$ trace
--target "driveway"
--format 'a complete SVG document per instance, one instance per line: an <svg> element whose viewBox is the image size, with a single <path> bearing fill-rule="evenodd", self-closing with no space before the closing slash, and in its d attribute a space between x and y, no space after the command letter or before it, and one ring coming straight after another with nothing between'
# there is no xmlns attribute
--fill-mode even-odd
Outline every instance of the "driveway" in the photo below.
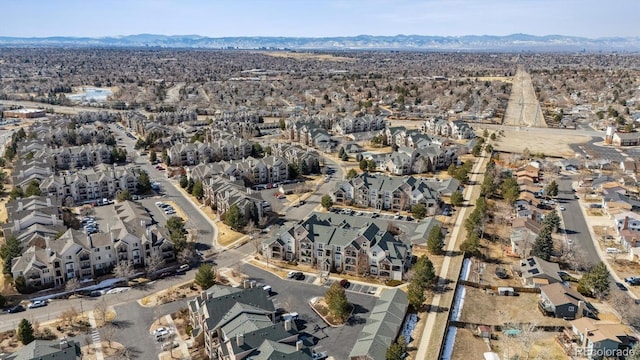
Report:
<svg viewBox="0 0 640 360"><path fill-rule="evenodd" d="M367 318L377 299L376 297L350 291L346 292L349 301L356 306L351 320L344 326L336 328L329 327L318 315L313 312L308 304L309 300L314 297L322 296L326 293L327 287L314 285L305 281L286 280L248 264L243 264L241 271L260 283L271 285L274 293L273 297L274 305L286 312L295 312L299 313L299 319L296 323L301 333L314 343L312 348L318 351L327 351L329 356L339 359L347 359L349 354L365 324Z"/></svg>

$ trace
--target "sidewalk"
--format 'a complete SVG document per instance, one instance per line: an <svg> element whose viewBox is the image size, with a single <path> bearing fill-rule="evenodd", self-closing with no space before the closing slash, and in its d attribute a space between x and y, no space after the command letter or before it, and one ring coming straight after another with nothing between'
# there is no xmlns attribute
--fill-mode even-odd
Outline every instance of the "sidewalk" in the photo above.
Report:
<svg viewBox="0 0 640 360"><path fill-rule="evenodd" d="M473 173L470 180L474 185L467 185L464 190L465 206L460 209L446 249L447 252L455 251L461 241L461 235L465 234L463 225L463 221L467 218L467 213L472 211L475 199L472 195L475 189L479 189L480 183L479 178L484 176L484 172L479 172L486 168L487 156L483 155L476 163L472 169ZM427 320L420 339L415 359L427 359L427 353L434 349L430 349L433 335L441 333L436 329L436 323L437 317L441 315L448 316L453 295L455 290L448 292L435 294L430 305L431 309L439 309L443 307L441 302L448 299L449 304L445 304L447 311L441 312L429 311L427 315ZM451 256L446 256L439 274L439 281L437 287L445 286L449 276L449 268L454 262L454 265L462 264L462 256L458 256L454 258ZM453 280L454 284L459 274L459 269L457 266L458 273Z"/></svg>
<svg viewBox="0 0 640 360"><path fill-rule="evenodd" d="M91 345L94 347L95 351L96 360L104 360L104 355L102 351L102 345L100 335L98 331L93 310L87 312L88 318L92 329L90 333L93 344Z"/></svg>
<svg viewBox="0 0 640 360"><path fill-rule="evenodd" d="M177 334L177 328L173 319L170 314L165 316L165 320L168 325L170 329L174 329L176 332L175 340L172 341L178 341L178 345L177 349L172 349L166 350L171 353L171 358L173 358L173 354L176 350L180 352L180 359L190 359L189 349L186 342L178 332ZM163 358L162 353L158 356L160 360Z"/></svg>

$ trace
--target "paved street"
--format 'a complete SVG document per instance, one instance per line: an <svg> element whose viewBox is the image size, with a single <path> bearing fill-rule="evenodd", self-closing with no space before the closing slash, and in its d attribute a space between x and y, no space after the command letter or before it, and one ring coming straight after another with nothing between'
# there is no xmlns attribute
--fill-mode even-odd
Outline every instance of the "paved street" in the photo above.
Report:
<svg viewBox="0 0 640 360"><path fill-rule="evenodd" d="M166 171L160 171L150 164L146 156L135 156L135 164L139 166L147 172L151 180L159 183L163 193L166 194L165 199L174 201L185 213L189 214L187 221L186 227L194 228L198 229L198 250L206 250L215 246L214 242L216 237L214 232L215 230L210 221L201 214L190 200L185 198L169 181L166 176ZM125 146L125 147L130 154L138 154L134 148L135 144L135 140L131 139L125 135L126 131L116 128L115 124L110 124L110 129L122 139L119 143Z"/></svg>
<svg viewBox="0 0 640 360"><path fill-rule="evenodd" d="M584 254L588 263L594 264L600 261L599 257L590 235L588 226L581 211L579 201L574 198L574 194L572 190L572 179L568 177L563 177L557 180L559 190L558 197L559 204L565 207L566 211L560 211L559 213L564 221L567 238L573 241L573 245L581 250Z"/></svg>

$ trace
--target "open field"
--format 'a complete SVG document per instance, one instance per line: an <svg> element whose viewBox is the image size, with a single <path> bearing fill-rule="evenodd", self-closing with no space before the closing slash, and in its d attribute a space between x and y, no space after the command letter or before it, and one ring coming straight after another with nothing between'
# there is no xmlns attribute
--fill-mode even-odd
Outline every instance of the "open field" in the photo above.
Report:
<svg viewBox="0 0 640 360"><path fill-rule="evenodd" d="M575 152L568 145L588 142L591 138L589 136L577 135L567 135L566 133L556 134L546 129L539 129L523 127L519 128L505 127L500 131L504 131L504 136L500 136L497 140L491 142L492 146L499 151L513 153L521 153L526 147L533 154L540 153L549 156L553 156L571 158L575 156Z"/></svg>

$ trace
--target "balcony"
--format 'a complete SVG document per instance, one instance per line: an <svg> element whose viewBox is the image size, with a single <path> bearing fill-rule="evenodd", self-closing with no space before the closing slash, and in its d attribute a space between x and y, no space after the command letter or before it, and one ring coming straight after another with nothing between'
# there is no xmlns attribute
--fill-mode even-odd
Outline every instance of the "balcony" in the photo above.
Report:
<svg viewBox="0 0 640 360"><path fill-rule="evenodd" d="M89 262L83 262L82 264L81 262L80 268L83 269L87 269L91 268L91 263Z"/></svg>
<svg viewBox="0 0 640 360"><path fill-rule="evenodd" d="M79 257L79 259L82 263L84 261L88 261L90 260L90 256L88 255L83 255Z"/></svg>

